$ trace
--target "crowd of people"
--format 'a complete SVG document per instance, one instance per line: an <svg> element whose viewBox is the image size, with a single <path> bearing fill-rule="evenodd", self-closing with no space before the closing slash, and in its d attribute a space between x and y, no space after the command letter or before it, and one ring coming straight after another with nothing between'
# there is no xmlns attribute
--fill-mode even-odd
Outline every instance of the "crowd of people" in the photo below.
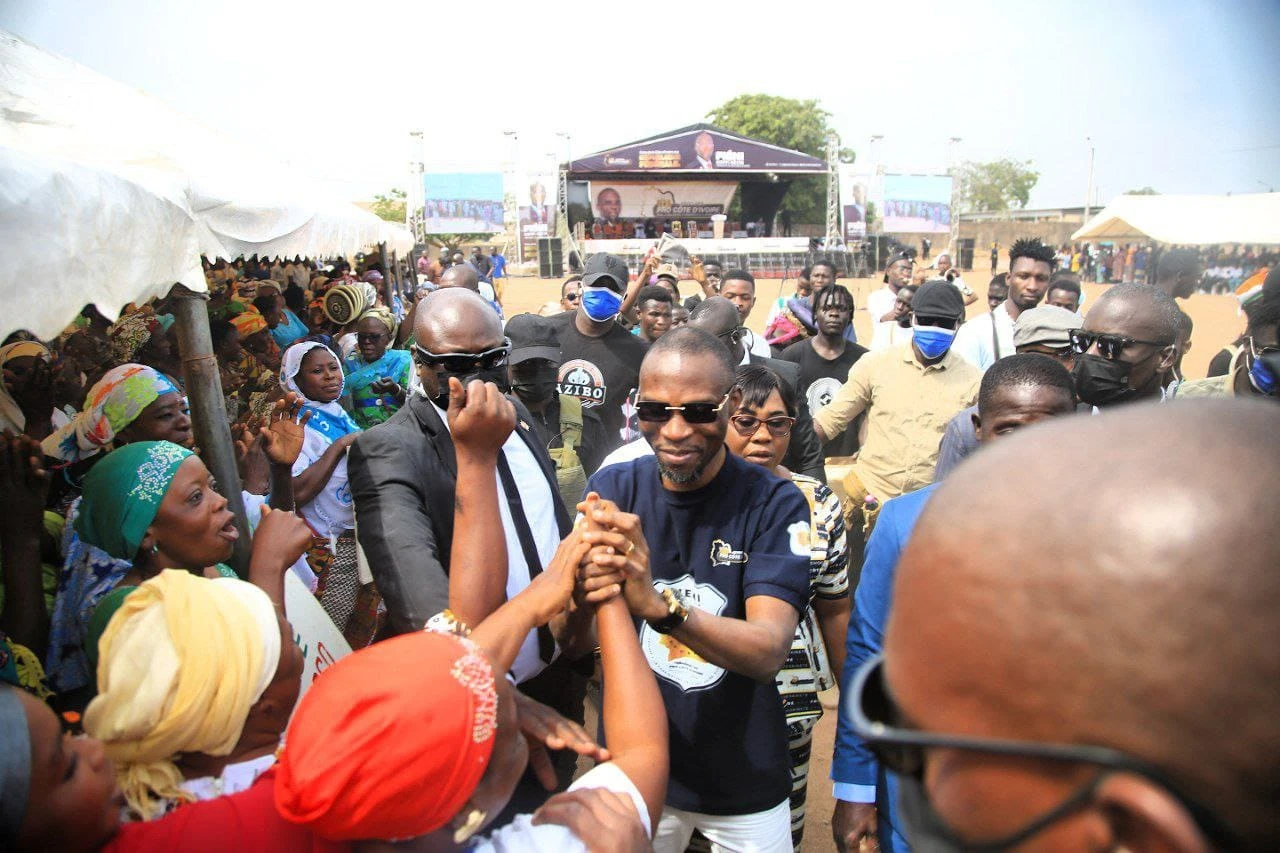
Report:
<svg viewBox="0 0 1280 853"><path fill-rule="evenodd" d="M633 277L621 257L594 253L541 312L503 316L501 254L449 252L419 262L412 294L390 287L382 259L208 262L210 331L241 482L219 485L196 444L169 299L127 308L113 323L91 307L53 342L16 332L0 349L0 680L0 848L26 850L380 850L799 850L803 839L820 692L839 687L832 827L839 849L1275 849L1280 762L1277 546L1257 525L1280 508L1280 268L1262 269L1240 299L1247 327L1197 380L1180 370L1194 329L1179 305L1203 280L1199 253L1169 248L1085 307L1081 281L1091 273L1037 240L1022 239L988 289L988 309L965 319L978 297L944 252L922 273L910 252L893 253L863 306L821 257L769 308L763 335L746 325L758 307L753 272L693 258L687 273L656 254ZM304 606L323 615L350 648L309 679L294 624ZM868 310L873 338L859 343L852 318ZM232 558L247 531L247 561Z"/></svg>
<svg viewBox="0 0 1280 853"><path fill-rule="evenodd" d="M1155 269L1165 251L1177 251L1183 255L1185 264L1194 262L1198 270L1197 292L1217 294L1234 292L1246 279L1260 269L1275 267L1280 261L1280 254L1262 247L1249 246L1160 247L1150 244L1133 242L1096 244L1083 242L1062 245L1055 251L1056 269L1080 276L1083 280L1103 284L1128 283L1152 283ZM993 243L991 273L996 273L998 247Z"/></svg>

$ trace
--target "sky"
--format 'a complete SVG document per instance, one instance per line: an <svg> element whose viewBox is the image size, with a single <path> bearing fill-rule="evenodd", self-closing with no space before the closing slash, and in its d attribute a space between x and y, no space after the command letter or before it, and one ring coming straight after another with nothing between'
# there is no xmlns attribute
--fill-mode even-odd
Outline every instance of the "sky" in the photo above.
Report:
<svg viewBox="0 0 1280 853"><path fill-rule="evenodd" d="M1086 201L1091 144L1095 152L1095 195L1102 203L1125 190L1149 186L1166 193L1250 193L1280 187L1280 1L1120 0L949 2L690 4L667 8L586 0L450 4L442 0L315 0L305 3L239 0L198 3L144 0L2 0L0 28L165 101L198 120L337 185L355 201L409 183L409 161L423 158L428 171L500 171L516 159L524 170L548 170L568 153L575 157L700 121L713 108L739 94L758 92L819 101L842 140L868 166L877 161L889 171L944 171L950 160L1030 159L1041 175L1028 207L1080 206ZM419 151L410 138L413 130L424 132ZM873 152L869 137L884 136Z"/></svg>

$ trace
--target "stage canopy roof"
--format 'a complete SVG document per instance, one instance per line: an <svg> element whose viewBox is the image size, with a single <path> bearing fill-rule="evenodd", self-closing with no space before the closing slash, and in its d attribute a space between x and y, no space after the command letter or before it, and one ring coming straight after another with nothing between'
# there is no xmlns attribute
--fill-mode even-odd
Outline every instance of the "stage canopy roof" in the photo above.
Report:
<svg viewBox="0 0 1280 853"><path fill-rule="evenodd" d="M1235 195L1120 195L1094 216L1072 235L1072 240L1149 239L1161 243L1185 245L1242 244L1280 245L1280 192Z"/></svg>
<svg viewBox="0 0 1280 853"><path fill-rule="evenodd" d="M786 176L827 174L827 164L820 158L732 133L706 123L699 123L595 153L572 161L569 168L570 178L583 179L624 174L653 176L658 174L705 180L721 172L731 176L733 180L774 180Z"/></svg>

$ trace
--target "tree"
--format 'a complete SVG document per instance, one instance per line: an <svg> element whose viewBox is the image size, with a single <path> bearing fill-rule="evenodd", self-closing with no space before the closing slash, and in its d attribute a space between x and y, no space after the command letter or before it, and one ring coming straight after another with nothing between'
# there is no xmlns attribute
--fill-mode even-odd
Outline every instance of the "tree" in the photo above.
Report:
<svg viewBox="0 0 1280 853"><path fill-rule="evenodd" d="M749 94L738 96L710 111L706 119L722 129L825 159L826 143L830 114L819 107L817 99L801 100L763 94ZM793 222L811 224L826 222L826 178L821 176L795 178L779 209L789 211ZM841 162L852 162L855 156L853 149L840 149Z"/></svg>
<svg viewBox="0 0 1280 853"><path fill-rule="evenodd" d="M1160 193L1149 185L1138 189L1131 189L1124 194L1129 195L1139 195L1146 196L1159 195Z"/></svg>
<svg viewBox="0 0 1280 853"><path fill-rule="evenodd" d="M385 220L402 224L406 222L406 201L407 195L405 191L397 189L392 189L389 195L377 194L371 208L376 215Z"/></svg>
<svg viewBox="0 0 1280 853"><path fill-rule="evenodd" d="M1031 191L1038 181L1039 172L1031 168L1031 161L1019 161L1008 158L984 163L965 162L958 171L960 181L959 194L960 205L963 210L971 212L988 212L1008 210L1012 207L1025 208Z"/></svg>

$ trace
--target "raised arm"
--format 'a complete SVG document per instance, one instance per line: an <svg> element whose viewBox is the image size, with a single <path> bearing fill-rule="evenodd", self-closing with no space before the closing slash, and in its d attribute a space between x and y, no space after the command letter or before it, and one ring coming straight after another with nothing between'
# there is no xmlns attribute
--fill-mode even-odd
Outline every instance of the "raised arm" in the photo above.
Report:
<svg viewBox="0 0 1280 853"><path fill-rule="evenodd" d="M496 468L501 448L515 426L515 409L494 384L474 380L464 389L459 379L451 377L448 417L455 450L458 472L454 505L454 528L450 557L449 608L464 624L476 626L506 602L508 560L499 507Z"/></svg>

